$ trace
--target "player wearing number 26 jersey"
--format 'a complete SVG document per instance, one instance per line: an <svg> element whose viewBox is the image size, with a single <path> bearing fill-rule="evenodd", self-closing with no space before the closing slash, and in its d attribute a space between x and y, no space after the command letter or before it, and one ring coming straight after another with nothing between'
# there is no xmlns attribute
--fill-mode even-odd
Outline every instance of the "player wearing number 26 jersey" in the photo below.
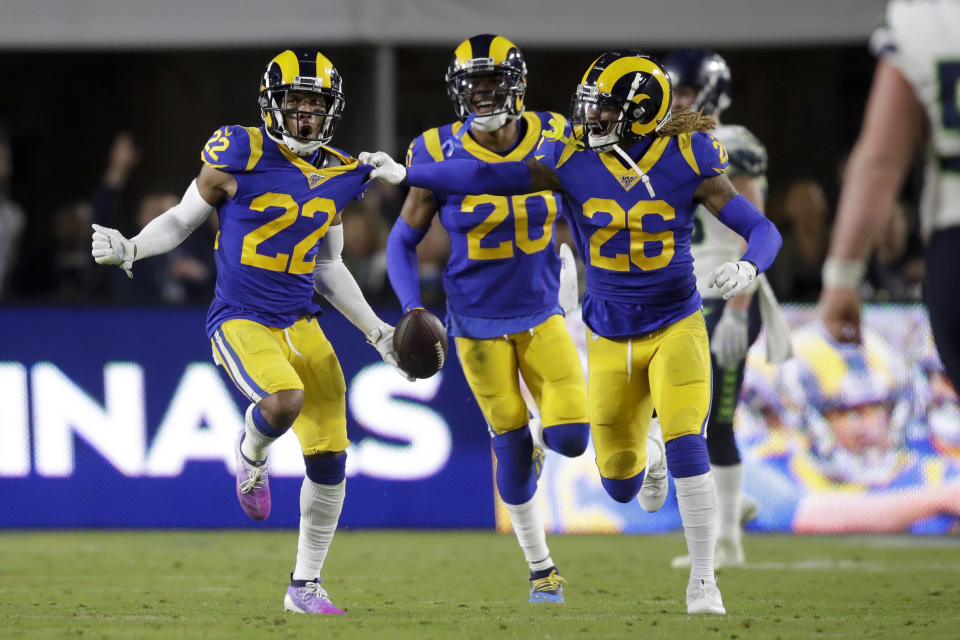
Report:
<svg viewBox="0 0 960 640"><path fill-rule="evenodd" d="M374 314L339 256L344 242L339 210L363 193L370 168L328 145L345 104L339 73L328 59L317 50L297 49L281 52L267 64L259 91L263 127L224 126L216 130L201 152L203 167L179 204L162 214L129 241L115 230L95 227L92 252L98 263L118 265L129 273L134 261L174 249L216 209L220 228L214 248L218 273L215 297L206 320L215 360L251 403L235 445L236 495L244 511L254 520L264 520L272 509L267 470L267 447L289 429L295 431L303 451L306 473L300 495L300 534L296 564L284 598L284 609L300 613L342 614L320 585L320 573L343 505L347 440L344 376L332 347L320 329L311 300L315 288L360 329L388 363L397 364L392 347L393 329Z"/></svg>
<svg viewBox="0 0 960 640"><path fill-rule="evenodd" d="M569 126L556 126L546 133L533 161L508 163L457 161L403 168L381 154L371 154L375 178L448 192L513 194L548 189L562 192L578 246L588 268L582 314L588 327L588 406L596 458L604 488L616 501L629 502L640 492L641 505L657 507L644 491L644 472L659 476L664 453L657 451L653 460L644 446L653 408L658 412L666 445L665 460L675 480L678 502L692 560L686 607L689 613L725 613L713 569L716 499L702 430L710 407L710 357L690 250L694 208L699 202L747 240L747 252L740 261L721 264L710 278L727 298L747 288L759 272L769 266L781 243L775 227L735 190L724 174L728 157L722 144L704 132L716 123L692 111L671 122L669 78L654 60L634 50L602 54L587 70L573 96ZM656 484L665 485L665 473Z"/></svg>
<svg viewBox="0 0 960 640"><path fill-rule="evenodd" d="M421 305L416 266L416 248L437 213L450 238L451 252L444 274L447 331L455 337L459 361L488 425L497 462L496 484L530 568L531 602L563 602L562 581L548 550L536 492L538 467L544 453L534 446L531 415L520 389L520 376L525 382L539 411L543 443L552 450L571 457L583 454L588 442L586 386L579 357L562 318L558 295L561 267L554 243L554 226L562 203L559 195L547 189L512 195L461 195L453 192L412 188L387 242L388 275L405 311ZM426 131L409 145L407 164L413 167L468 160L502 163L530 158L551 121L564 121L558 114L525 111L526 63L518 47L502 35L480 34L463 41L455 50L445 78L459 121Z"/></svg>

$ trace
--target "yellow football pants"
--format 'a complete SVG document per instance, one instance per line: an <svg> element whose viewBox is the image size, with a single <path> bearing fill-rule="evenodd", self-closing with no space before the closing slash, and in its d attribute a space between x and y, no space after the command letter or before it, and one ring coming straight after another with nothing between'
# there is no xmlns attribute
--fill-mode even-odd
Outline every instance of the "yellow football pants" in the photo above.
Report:
<svg viewBox="0 0 960 640"><path fill-rule="evenodd" d="M637 475L646 466L646 442L652 411L656 408L665 442L684 435L702 433L710 406L710 359L707 334L702 314L698 312L641 338L610 341L587 330L588 358L588 393L592 437L601 476L611 479L625 479Z"/></svg>
<svg viewBox="0 0 960 640"><path fill-rule="evenodd" d="M300 389L304 391L304 404L292 427L298 438L304 455L345 450L349 443L346 430L345 380L335 353L315 318L304 317L285 329L272 328L250 320L236 319L226 321L217 330L212 338L214 361L225 369L233 382L252 402L257 403L265 397L282 390Z"/></svg>
<svg viewBox="0 0 960 640"><path fill-rule="evenodd" d="M578 354L561 315L553 315L542 323L526 331L491 339L456 338L458 356L467 381L489 426L497 434L505 433L526 425L529 420L529 412L520 390L518 373L522 376L540 411L542 424L546 427L561 424L587 422L586 384Z"/></svg>

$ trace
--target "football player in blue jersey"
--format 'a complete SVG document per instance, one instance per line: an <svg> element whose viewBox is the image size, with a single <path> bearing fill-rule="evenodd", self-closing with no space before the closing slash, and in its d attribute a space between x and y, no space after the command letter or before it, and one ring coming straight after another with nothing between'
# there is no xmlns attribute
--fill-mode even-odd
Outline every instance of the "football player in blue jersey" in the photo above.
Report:
<svg viewBox="0 0 960 640"><path fill-rule="evenodd" d="M686 598L688 613L725 613L713 566L717 534L715 489L704 436L711 395L708 341L690 251L695 207L700 203L748 241L745 255L717 266L709 280L727 299L749 288L759 272L770 266L782 242L776 228L726 178L727 154L721 142L703 132L715 126L714 119L694 112L679 113L671 122L670 78L656 62L637 51L607 52L590 65L576 89L571 103L571 124L555 123L534 155L525 161L492 163L479 160L456 160L404 167L380 152L359 156L377 166L370 176L384 181L450 193L522 194L545 189L563 193L566 214L587 267L583 314L588 330L588 402L592 436L603 487L617 502L630 502L641 488L647 465L655 465L645 445L652 411L656 408L666 445L666 459L675 484L691 562Z"/></svg>
<svg viewBox="0 0 960 640"><path fill-rule="evenodd" d="M768 342L777 347L773 361L780 361L789 355L789 341L784 330L785 321L764 275L759 275L754 285L745 292L724 301L717 289L709 286L709 275L722 263L737 259L743 250L743 240L703 207L696 208L691 245L698 291L703 299L703 309L710 343L712 374L712 406L707 427L707 448L717 489L720 527L714 566L738 566L744 563L740 526L756 514L757 504L742 494L742 465L733 430L733 421L743 383L747 350L760 333L762 315L768 330ZM674 112L693 109L717 119L730 104L731 73L726 61L716 53L700 49L683 49L670 53L662 63L671 80ZM737 125L721 125L712 133L728 151L729 167L726 173L734 187L760 211L765 209L767 150L747 128ZM690 557L674 558L674 566L687 566Z"/></svg>
<svg viewBox="0 0 960 640"><path fill-rule="evenodd" d="M344 499L347 438L344 377L333 349L316 320L317 307L311 300L314 288L360 329L387 362L397 364L392 345L393 328L376 317L341 258L343 235L339 211L364 191L370 168L328 145L345 106L339 72L321 52L309 49L284 50L267 64L258 96L263 122L261 127L224 126L216 130L201 152L203 167L179 203L152 221L136 236L127 240L118 231L94 225L92 252L98 264L118 265L131 275L132 262L172 250L217 210L220 230L214 246L218 275L206 327L215 360L250 401L236 445L236 492L243 510L256 521L268 517L271 504L266 462L268 446L292 427L300 442L307 471L300 494L301 520L296 564L283 602L286 610L303 613L341 614L319 582L321 570L338 521Z"/></svg>
<svg viewBox="0 0 960 640"><path fill-rule="evenodd" d="M416 248L437 214L450 236L451 252L444 274L447 331L454 336L462 369L488 425L497 462L496 484L530 569L530 602L563 602L562 581L548 549L538 498L536 465L542 464L542 452L534 446L530 413L521 393L520 376L529 388L540 413L544 445L562 455L573 457L584 453L589 437L585 381L578 354L564 323L558 293L561 264L554 247L554 225L562 203L559 195L548 189L532 189L517 195L464 195L412 187L388 239L388 275L405 311L422 306L417 270ZM544 130L554 121L564 122L558 113L524 111L527 69L523 55L513 42L500 35L480 34L457 45L446 74L447 91L453 103L458 121L426 131L410 144L406 160L409 166L440 164L456 159L480 159L494 164L531 158ZM570 306L577 306L575 284Z"/></svg>

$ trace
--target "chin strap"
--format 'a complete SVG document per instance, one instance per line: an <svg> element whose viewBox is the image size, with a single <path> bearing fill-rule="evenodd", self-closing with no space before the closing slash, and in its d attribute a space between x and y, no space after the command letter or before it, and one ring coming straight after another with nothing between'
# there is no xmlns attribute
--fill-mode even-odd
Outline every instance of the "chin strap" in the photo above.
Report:
<svg viewBox="0 0 960 640"><path fill-rule="evenodd" d="M648 175L644 173L628 154L618 144L614 144L611 149L616 152L638 175L645 186L650 198L655 197L655 193Z"/></svg>

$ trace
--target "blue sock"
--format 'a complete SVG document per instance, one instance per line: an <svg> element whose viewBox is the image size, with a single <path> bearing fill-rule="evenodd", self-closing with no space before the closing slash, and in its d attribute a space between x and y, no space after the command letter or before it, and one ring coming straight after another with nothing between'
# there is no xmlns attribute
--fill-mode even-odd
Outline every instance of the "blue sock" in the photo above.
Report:
<svg viewBox="0 0 960 640"><path fill-rule="evenodd" d="M567 423L545 427L543 431L544 442L550 449L567 457L578 457L586 450L590 435L588 423Z"/></svg>
<svg viewBox="0 0 960 640"><path fill-rule="evenodd" d="M602 485L610 497L616 501L622 503L628 503L636 497L642 485L645 474L645 471L641 471L638 475L624 479L611 479L601 476Z"/></svg>
<svg viewBox="0 0 960 640"><path fill-rule="evenodd" d="M266 437L274 439L278 438L284 434L287 429L277 429L271 426L262 414L258 405L254 407L252 414L252 418L255 428Z"/></svg>
<svg viewBox="0 0 960 640"><path fill-rule="evenodd" d="M666 441L665 445L668 468L671 475L676 479L701 475L710 471L710 466L705 436L697 434L689 434Z"/></svg>
<svg viewBox="0 0 960 640"><path fill-rule="evenodd" d="M304 455L305 464L307 477L314 483L324 485L338 485L345 479L346 454L345 454L332 458L327 456L313 455Z"/></svg>
<svg viewBox="0 0 960 640"><path fill-rule="evenodd" d="M533 442L527 425L506 433L495 435L491 441L497 460L497 472L496 481L501 498L508 504L522 504L528 502L536 492L536 476L532 460Z"/></svg>

